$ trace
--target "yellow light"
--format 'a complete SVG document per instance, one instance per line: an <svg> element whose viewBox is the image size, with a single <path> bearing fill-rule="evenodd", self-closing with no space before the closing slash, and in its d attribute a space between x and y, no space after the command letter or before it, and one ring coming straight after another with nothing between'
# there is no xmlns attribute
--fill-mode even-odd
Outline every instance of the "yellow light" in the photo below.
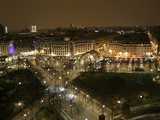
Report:
<svg viewBox="0 0 160 120"><path fill-rule="evenodd" d="M27 116L26 112L23 116L26 117L27 117Z"/></svg>
<svg viewBox="0 0 160 120"><path fill-rule="evenodd" d="M40 52L40 53L44 54L45 52L43 48Z"/></svg>
<svg viewBox="0 0 160 120"><path fill-rule="evenodd" d="M122 52L119 52L119 55L122 55Z"/></svg>
<svg viewBox="0 0 160 120"><path fill-rule="evenodd" d="M122 102L119 100L116 102L119 104Z"/></svg>
<svg viewBox="0 0 160 120"><path fill-rule="evenodd" d="M109 53L112 54L112 50L110 48Z"/></svg>
<svg viewBox="0 0 160 120"><path fill-rule="evenodd" d="M67 57L71 56L71 53L69 53L65 56L69 56Z"/></svg>
<svg viewBox="0 0 160 120"><path fill-rule="evenodd" d="M58 56L56 54L52 53L51 52L51 56Z"/></svg>
<svg viewBox="0 0 160 120"><path fill-rule="evenodd" d="M81 53L77 52L76 51L75 55L79 55Z"/></svg>
<svg viewBox="0 0 160 120"><path fill-rule="evenodd" d="M125 52L124 55L127 59L128 56L128 52Z"/></svg>

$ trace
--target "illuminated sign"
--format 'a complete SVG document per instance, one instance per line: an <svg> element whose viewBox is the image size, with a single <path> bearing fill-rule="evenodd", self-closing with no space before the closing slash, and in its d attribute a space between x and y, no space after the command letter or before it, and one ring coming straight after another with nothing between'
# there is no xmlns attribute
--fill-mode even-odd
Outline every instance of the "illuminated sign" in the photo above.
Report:
<svg viewBox="0 0 160 120"><path fill-rule="evenodd" d="M8 47L8 51L9 55L15 55L16 53L16 48L13 42L10 42L9 46Z"/></svg>

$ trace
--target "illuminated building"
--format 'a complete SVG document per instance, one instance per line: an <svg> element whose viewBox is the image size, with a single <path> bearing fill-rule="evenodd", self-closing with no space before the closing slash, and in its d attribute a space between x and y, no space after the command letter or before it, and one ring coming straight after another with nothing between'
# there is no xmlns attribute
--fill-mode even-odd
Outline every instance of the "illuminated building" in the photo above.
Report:
<svg viewBox="0 0 160 120"><path fill-rule="evenodd" d="M76 55L84 54L84 53L94 50L95 45L95 41L93 40L80 40L76 41L73 41L73 54Z"/></svg>
<svg viewBox="0 0 160 120"><path fill-rule="evenodd" d="M95 38L96 39L76 39L76 40L64 37L42 37L40 38L30 37L26 35L21 35L16 41L15 39L16 50L16 54L20 54L22 51L23 53L30 52L35 50L39 51L37 52L42 55L59 56L69 57L69 56L73 57L78 55L78 56L83 54L94 50L98 52L99 53L101 57L105 57L132 58L143 58L152 56L152 46L150 42L150 40L146 34L138 35L139 36L134 35L128 36L121 35L117 36L112 39L105 39L101 41ZM7 55L8 45L10 45L9 43L1 41L0 48L1 46L1 54Z"/></svg>
<svg viewBox="0 0 160 120"><path fill-rule="evenodd" d="M8 43L4 41L1 41L0 46L0 56L7 56L8 54Z"/></svg>
<svg viewBox="0 0 160 120"><path fill-rule="evenodd" d="M71 50L70 43L66 41L62 40L57 40L53 38L48 38L50 39L46 39L41 41L40 40L39 49L40 54L55 56L71 56Z"/></svg>
<svg viewBox="0 0 160 120"><path fill-rule="evenodd" d="M92 50L94 50L94 46L95 44L94 40L77 40L73 41L67 40L62 38L58 40L55 39L57 38L50 38L48 39L47 39L40 41L39 48L40 53L43 54L54 56L74 56L83 54Z"/></svg>
<svg viewBox="0 0 160 120"><path fill-rule="evenodd" d="M136 36L138 37L134 37L133 35L129 36L131 35L121 36L115 37L115 38L110 40L106 40L106 42L98 48L97 49L103 56L108 57L106 56L110 57L114 57L127 58L141 58L148 57L152 55L152 47L150 43L150 40L147 35L143 34L141 35Z"/></svg>
<svg viewBox="0 0 160 120"><path fill-rule="evenodd" d="M16 53L16 48L14 43L12 42L14 41L9 42L3 41L1 41L0 46L0 56L4 56L15 55Z"/></svg>
<svg viewBox="0 0 160 120"><path fill-rule="evenodd" d="M68 42L65 42L61 43L55 43L57 44L51 43L50 48L50 52L52 56L71 56L70 44Z"/></svg>

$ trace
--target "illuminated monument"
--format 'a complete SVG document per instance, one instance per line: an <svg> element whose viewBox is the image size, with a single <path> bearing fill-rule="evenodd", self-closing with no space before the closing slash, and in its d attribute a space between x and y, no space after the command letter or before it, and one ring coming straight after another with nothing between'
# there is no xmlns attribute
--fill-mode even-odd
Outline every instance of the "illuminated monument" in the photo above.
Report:
<svg viewBox="0 0 160 120"><path fill-rule="evenodd" d="M9 27L5 26L5 31L6 35L8 32L8 28Z"/></svg>
<svg viewBox="0 0 160 120"><path fill-rule="evenodd" d="M9 43L8 50L8 54L11 55L15 55L16 53L16 48L13 42L13 41Z"/></svg>
<svg viewBox="0 0 160 120"><path fill-rule="evenodd" d="M31 27L31 31L32 33L36 33L37 31L37 26L36 25L32 25Z"/></svg>

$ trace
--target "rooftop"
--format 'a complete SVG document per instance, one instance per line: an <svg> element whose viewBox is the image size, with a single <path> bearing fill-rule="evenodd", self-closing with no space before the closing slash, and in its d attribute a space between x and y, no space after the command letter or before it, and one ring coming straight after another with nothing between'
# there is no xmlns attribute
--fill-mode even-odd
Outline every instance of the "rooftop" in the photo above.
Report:
<svg viewBox="0 0 160 120"><path fill-rule="evenodd" d="M144 33L128 33L126 34L122 34L115 37L114 38L113 40L117 41L115 42L120 42L126 44L150 44L150 41L148 35Z"/></svg>

